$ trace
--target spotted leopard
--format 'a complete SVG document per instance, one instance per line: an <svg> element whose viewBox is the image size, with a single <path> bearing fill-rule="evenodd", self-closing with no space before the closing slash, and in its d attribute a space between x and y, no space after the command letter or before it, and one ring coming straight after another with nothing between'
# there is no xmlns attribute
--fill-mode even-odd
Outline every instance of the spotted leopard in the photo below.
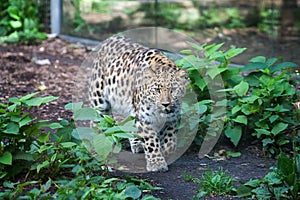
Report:
<svg viewBox="0 0 300 200"><path fill-rule="evenodd" d="M178 122L180 118L180 110L182 98L185 93L185 87L188 83L186 71L177 67L168 57L158 50L146 47L129 39L122 36L114 36L105 40L100 47L93 62L91 81L89 93L92 106L100 108L102 114L109 114L111 111L121 113L125 116L133 116L136 120L137 134L142 140L135 138L130 139L131 149L133 153L139 153L142 149L145 153L147 171L164 171L168 170L166 158L175 151L177 142L176 135Z"/></svg>

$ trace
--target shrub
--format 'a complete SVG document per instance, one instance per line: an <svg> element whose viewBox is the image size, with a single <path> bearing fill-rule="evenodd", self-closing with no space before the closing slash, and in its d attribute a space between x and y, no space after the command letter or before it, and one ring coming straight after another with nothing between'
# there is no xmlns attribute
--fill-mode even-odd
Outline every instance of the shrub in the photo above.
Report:
<svg viewBox="0 0 300 200"><path fill-rule="evenodd" d="M25 169L29 169L32 161L36 160L35 153L30 149L35 145L41 145L48 141L50 134L40 131L44 128L54 129L64 127L58 123L47 123L47 121L37 119L31 116L30 115L30 111L33 107L37 107L50 102L58 98L52 96L44 97L34 97L38 93L33 93L20 98L9 98L9 104L0 103L0 142L1 140L0 149L0 179L9 176L9 177L14 176Z"/></svg>
<svg viewBox="0 0 300 200"><path fill-rule="evenodd" d="M219 168L219 169L215 171L211 170L207 170L203 175L201 179L191 177L187 175L185 177L187 181L191 180L196 183L200 185L199 190L198 188L198 193L195 198L196 199L200 199L207 196L212 196L210 197L221 195L230 195L235 193L236 189L233 185L233 183L234 179L230 176L229 176L227 172L221 168Z"/></svg>
<svg viewBox="0 0 300 200"><path fill-rule="evenodd" d="M242 187L238 189L238 195L241 197L248 197L260 199L268 199L272 198L281 199L298 199L300 194L300 165L299 144L300 142L298 134L293 137L293 152L292 156L289 155L282 152L279 155L277 159L277 167L273 167L269 173L262 179L255 179L244 183Z"/></svg>
<svg viewBox="0 0 300 200"><path fill-rule="evenodd" d="M191 86L198 95L199 104L204 104L208 107L207 111L202 117L200 121L200 132L204 133L208 133L212 136L216 136L221 130L223 121L225 118L225 124L223 132L231 141L236 147L241 140L242 136L247 137L250 135L254 136L260 140L263 146L263 150L271 155L277 155L282 147L290 142L290 134L286 134L288 131L299 124L293 103L299 98L299 93L294 86L297 79L293 79L293 74L291 68L298 66L294 63L290 62L285 62L277 63L281 60L277 58L271 58L267 59L263 56L259 56L251 59L249 64L242 68L234 68L229 66L231 58L243 52L246 48L232 48L227 51L220 51L222 44L203 45L201 46L190 44L195 49L183 51L183 53L189 54L182 59L177 61L178 65L183 68L187 68L191 82ZM204 58L200 58L196 56L200 51L204 56ZM226 117L224 107L227 107ZM204 137L200 135L200 140ZM227 95L222 95L223 92Z"/></svg>
<svg viewBox="0 0 300 200"><path fill-rule="evenodd" d="M14 0L10 0L1 4L0 9L0 15L1 19L0 24L0 43L7 42L21 42L27 44L35 43L35 42L46 39L46 34L39 31L42 26L39 21L39 2L35 0L28 0L24 1Z"/></svg>
<svg viewBox="0 0 300 200"><path fill-rule="evenodd" d="M34 93L18 98L13 97L9 99L9 103L0 103L0 178L3 183L1 186L0 199L53 199L93 199L97 198L102 199L158 199L149 194L144 195L144 191L149 191L159 189L142 180L134 178L124 178L114 177L107 175L109 168L105 165L108 154L113 151L117 152L121 150L120 138L132 137L123 130L132 130L134 121L128 119L117 125L110 117L106 116L103 118L98 115L97 111L91 108L81 108L82 103L67 104L66 108L72 108L76 120L86 120L92 118L97 121L99 126L94 129L84 129L98 133L100 128L105 134L98 134L95 143L94 149L86 149L85 140L81 141L78 135L79 128L75 129L73 121L62 120L58 123L47 120L40 120L30 115L33 107L39 107L58 98L52 96L42 97L35 97L39 93ZM19 179L15 183L15 178Z"/></svg>

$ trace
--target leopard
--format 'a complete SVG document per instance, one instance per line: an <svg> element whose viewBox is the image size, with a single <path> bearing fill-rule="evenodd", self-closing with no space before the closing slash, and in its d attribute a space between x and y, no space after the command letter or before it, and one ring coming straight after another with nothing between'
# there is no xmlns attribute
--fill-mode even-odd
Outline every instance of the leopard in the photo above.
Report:
<svg viewBox="0 0 300 200"><path fill-rule="evenodd" d="M91 79L89 89L89 100L92 106L99 109L101 115L110 114L113 112L121 113L125 116L131 116L135 118L135 126L137 131L134 133L135 137L129 139L130 146L132 153L137 153L144 152L146 161L146 170L149 172L168 171L167 157L176 151L178 126L183 98L186 91L186 87L189 82L186 70L180 68L159 49L145 46L127 37L120 35L115 35L103 41L97 51L92 64L92 68Z"/></svg>

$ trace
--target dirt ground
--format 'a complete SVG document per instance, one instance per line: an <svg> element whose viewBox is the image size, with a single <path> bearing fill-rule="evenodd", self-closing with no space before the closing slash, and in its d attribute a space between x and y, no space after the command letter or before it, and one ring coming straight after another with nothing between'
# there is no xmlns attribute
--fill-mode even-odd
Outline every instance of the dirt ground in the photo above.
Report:
<svg viewBox="0 0 300 200"><path fill-rule="evenodd" d="M53 38L47 40L40 44L35 46L5 45L0 45L0 102L6 102L8 98L16 96L19 97L43 89L42 95L51 95L60 97L57 101L50 103L40 110L36 110L35 114L42 118L56 120L60 118L69 118L73 115L63 109L64 105L72 101L72 90L74 86L76 74L81 64L89 52L89 50L80 44L70 43L57 38ZM133 175L144 178L155 185L163 188L163 190L155 191L154 194L162 199L191 199L196 194L198 186L192 182L186 182L184 179L184 173L200 178L207 166L213 169L222 168L228 170L229 174L237 180L246 181L252 178L262 178L267 172L270 166L275 165L275 160L264 158L261 152L255 143L244 145L235 150L223 138L215 147L211 155L212 157L223 149L232 151L239 150L242 154L240 157L227 159L198 158L198 151L197 147L192 147L179 159L170 165L168 173L160 173L132 174ZM235 197L211 197L207 199L239 199ZM299 60L288 60L299 63ZM251 51L256 52L253 48ZM123 174L119 172L116 174Z"/></svg>

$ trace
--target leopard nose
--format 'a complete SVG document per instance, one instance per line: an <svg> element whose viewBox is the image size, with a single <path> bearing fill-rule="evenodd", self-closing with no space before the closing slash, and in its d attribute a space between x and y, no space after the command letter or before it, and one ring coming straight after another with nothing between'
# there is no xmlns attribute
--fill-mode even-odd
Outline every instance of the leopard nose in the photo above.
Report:
<svg viewBox="0 0 300 200"><path fill-rule="evenodd" d="M170 104L170 102L162 102L162 104L164 107L168 107Z"/></svg>

